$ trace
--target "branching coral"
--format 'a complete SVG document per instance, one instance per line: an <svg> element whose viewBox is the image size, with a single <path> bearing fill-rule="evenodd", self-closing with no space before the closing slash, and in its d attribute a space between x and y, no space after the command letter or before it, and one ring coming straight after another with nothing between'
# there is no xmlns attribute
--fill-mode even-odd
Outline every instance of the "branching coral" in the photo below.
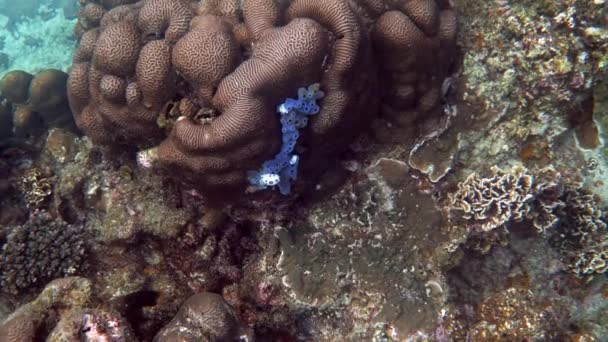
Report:
<svg viewBox="0 0 608 342"><path fill-rule="evenodd" d="M3 292L19 293L44 283L54 278L74 274L83 266L87 252L85 241L85 234L82 226L68 224L60 220L53 219L51 215L45 212L34 212L28 222L21 226L15 227L8 236L0 254L0 278Z"/></svg>
<svg viewBox="0 0 608 342"><path fill-rule="evenodd" d="M149 146L160 144L153 154L167 169L191 179L207 196L224 197L243 188L247 182L247 171L259 169L263 162L280 152L282 135L275 108L302 87L318 82L325 95L320 104L320 110L302 134L301 156L303 169L317 172L319 163L343 151L378 112L380 98L398 103L399 116L411 116L413 112L429 113L438 108L440 85L450 67L455 43L456 24L455 15L446 1L424 0L419 1L275 0L219 0L200 2L181 0L146 0L114 7L104 3L88 0L80 12L78 29L80 41L69 80L69 98L78 126L98 143ZM167 137L157 122L172 117L178 118ZM387 86L378 87L378 77L387 77Z"/></svg>

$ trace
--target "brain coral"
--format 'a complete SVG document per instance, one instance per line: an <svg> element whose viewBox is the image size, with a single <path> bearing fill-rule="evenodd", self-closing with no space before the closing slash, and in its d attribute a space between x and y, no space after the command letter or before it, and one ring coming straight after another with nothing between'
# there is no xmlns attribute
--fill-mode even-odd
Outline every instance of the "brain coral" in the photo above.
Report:
<svg viewBox="0 0 608 342"><path fill-rule="evenodd" d="M158 146L154 153L160 163L175 173L193 180L206 195L225 194L245 187L247 171L257 169L281 149L281 127L276 107L302 87L318 82L325 95L320 104L321 112L312 119L302 135L302 167L313 172L318 164L343 151L379 112L400 122L435 112L439 106L441 84L451 67L456 33L456 16L446 0L389 1L385 0L208 0L203 2L184 0L144 0L132 3L84 0L77 27L80 45L76 52L68 83L69 100L78 126L96 142L108 144L122 143L140 148Z"/></svg>
<svg viewBox="0 0 608 342"><path fill-rule="evenodd" d="M434 111L442 111L441 107L437 105L440 101L442 84L452 65L456 47L457 20L455 11L449 8L447 1L433 1L418 0L414 1L393 1L385 11L375 19L371 31L371 35L377 55L377 62L379 66L379 72L386 85L382 87L382 100L381 115L397 125L406 125L429 116ZM369 0L365 2L378 2Z"/></svg>
<svg viewBox="0 0 608 342"><path fill-rule="evenodd" d="M6 73L0 81L0 94L3 103L2 107L12 112L12 124L15 135L20 136L31 133L42 126L47 128L54 127L62 127L70 129L74 127L73 119L68 107L66 86L68 75L62 71L48 68L33 75L20 70L13 70Z"/></svg>

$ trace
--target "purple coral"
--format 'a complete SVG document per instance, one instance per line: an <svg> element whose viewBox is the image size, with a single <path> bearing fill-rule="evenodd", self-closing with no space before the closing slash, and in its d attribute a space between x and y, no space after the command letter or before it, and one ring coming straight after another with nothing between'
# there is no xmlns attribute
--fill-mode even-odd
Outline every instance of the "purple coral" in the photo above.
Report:
<svg viewBox="0 0 608 342"><path fill-rule="evenodd" d="M251 184L259 188L264 188L278 186L280 193L287 196L291 191L291 183L297 179L297 170L299 162L299 156L293 153L299 136L299 129L306 127L308 123L308 116L319 114L320 108L317 104L317 101L324 97L324 92L320 90L320 84L316 83L304 88L299 88L298 93L298 99L287 98L283 103L278 106L277 110L281 117L282 146L280 152L272 159L265 162L260 171L252 171L248 173L248 178Z"/></svg>

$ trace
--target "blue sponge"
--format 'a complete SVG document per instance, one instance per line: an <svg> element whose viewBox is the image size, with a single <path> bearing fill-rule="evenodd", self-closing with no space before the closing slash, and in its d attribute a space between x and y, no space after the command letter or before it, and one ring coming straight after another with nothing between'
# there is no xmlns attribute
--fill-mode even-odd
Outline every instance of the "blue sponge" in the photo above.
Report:
<svg viewBox="0 0 608 342"><path fill-rule="evenodd" d="M287 98L284 102L277 107L277 111L281 116L282 147L279 153L272 159L264 162L260 170L248 172L248 179L251 184L261 189L277 186L281 194L285 195L290 193L291 189L291 185L297 178L297 171L299 160L299 156L293 153L299 136L299 129L306 127L308 120L307 116L319 114L320 108L316 101L324 97L324 93L320 89L320 84L316 83L307 87L298 89L298 99Z"/></svg>

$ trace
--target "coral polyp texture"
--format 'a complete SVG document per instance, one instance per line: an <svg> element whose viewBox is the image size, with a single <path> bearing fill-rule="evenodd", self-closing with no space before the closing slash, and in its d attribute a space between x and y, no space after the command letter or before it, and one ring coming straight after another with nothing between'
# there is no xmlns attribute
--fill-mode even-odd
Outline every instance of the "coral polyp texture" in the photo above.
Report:
<svg viewBox="0 0 608 342"><path fill-rule="evenodd" d="M0 280L3 292L20 293L30 290L55 278L74 274L81 269L86 259L87 253L84 228L80 225L71 225L59 219L54 219L49 213L42 211L36 211L31 216L30 220L26 223L13 229L7 237L0 254Z"/></svg>
<svg viewBox="0 0 608 342"><path fill-rule="evenodd" d="M202 2L181 0L145 0L133 3L84 0L76 30L80 40L69 79L69 101L78 126L97 143L127 145L139 148L155 148L158 161L173 173L190 180L207 195L233 193L247 185L247 172L263 168L262 164L280 153L283 145L280 118L276 113L277 107L298 92L299 88L318 83L325 96L318 101L319 111L302 131L296 148L302 169L315 174L320 163L344 151L380 112L403 123L440 113L440 88L452 65L456 35L456 14L444 0L400 1L295 0L291 1L265 0L219 0ZM381 111L380 100L386 104Z"/></svg>

